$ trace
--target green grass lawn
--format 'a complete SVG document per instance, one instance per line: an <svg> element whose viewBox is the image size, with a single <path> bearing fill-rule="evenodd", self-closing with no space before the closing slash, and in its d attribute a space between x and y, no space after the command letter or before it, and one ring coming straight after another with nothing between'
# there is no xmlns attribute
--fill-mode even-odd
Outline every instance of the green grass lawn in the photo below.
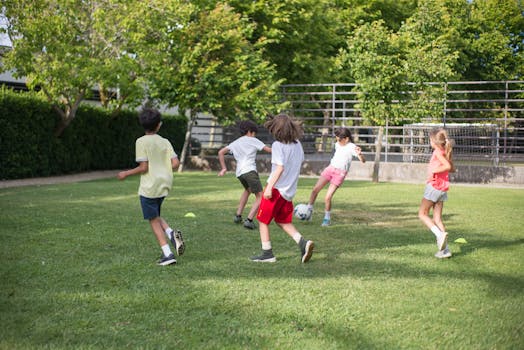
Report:
<svg viewBox="0 0 524 350"><path fill-rule="evenodd" d="M261 251L258 231L249 231L231 222L242 187L232 174L220 179L213 173L189 172L175 175L174 189L163 205L163 215L171 224L184 232L187 248L176 266L160 267L154 263L161 253L147 222L142 219L137 195L138 176L122 182L112 179L70 184L0 189L0 349L393 349L524 349L524 189L495 188L478 186L452 186L444 211L453 257L444 261L434 258L436 247L433 236L416 217L424 185L347 181L335 196L331 227L321 228L323 191L319 196L313 222L294 222L304 236L315 241L315 253L308 264L300 264L298 246L275 226L271 225L273 249L278 260L275 264L250 262L248 257ZM294 203L305 202L317 178L302 178ZM453 243L456 238L466 238L467 244ZM195 218L183 217L188 211L196 214Z"/></svg>

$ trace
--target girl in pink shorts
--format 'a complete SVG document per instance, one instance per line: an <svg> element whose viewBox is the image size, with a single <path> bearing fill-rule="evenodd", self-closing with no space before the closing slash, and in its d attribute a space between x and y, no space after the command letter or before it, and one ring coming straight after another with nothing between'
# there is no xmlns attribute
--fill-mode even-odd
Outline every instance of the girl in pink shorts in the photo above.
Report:
<svg viewBox="0 0 524 350"><path fill-rule="evenodd" d="M342 185L349 170L353 157L357 157L363 163L365 163L365 159L359 147L353 143L353 140L349 129L342 127L335 131L336 142L335 145L335 152L329 164L322 172L316 184L312 190L308 204L309 213L309 221L311 219L314 203L320 191L329 183L329 186L324 200L325 204L325 211L324 218L322 222L322 226L329 226L331 222L331 218L330 214L332 205L332 199L337 189Z"/></svg>

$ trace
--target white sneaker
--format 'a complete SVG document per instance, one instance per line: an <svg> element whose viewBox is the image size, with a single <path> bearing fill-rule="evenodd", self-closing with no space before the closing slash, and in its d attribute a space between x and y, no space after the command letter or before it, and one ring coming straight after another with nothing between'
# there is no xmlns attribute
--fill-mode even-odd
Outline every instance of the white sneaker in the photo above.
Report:
<svg viewBox="0 0 524 350"><path fill-rule="evenodd" d="M447 240L448 234L447 232L443 232L442 234L437 237L437 246L439 250L439 251L444 250L447 245Z"/></svg>
<svg viewBox="0 0 524 350"><path fill-rule="evenodd" d="M308 222L312 221L313 209L314 208L308 208L307 213L307 217L306 221L310 221Z"/></svg>
<svg viewBox="0 0 524 350"><path fill-rule="evenodd" d="M443 250L438 251L435 255L435 257L440 259L447 258L451 257L452 255L451 251L450 251L448 246L446 245L445 249Z"/></svg>

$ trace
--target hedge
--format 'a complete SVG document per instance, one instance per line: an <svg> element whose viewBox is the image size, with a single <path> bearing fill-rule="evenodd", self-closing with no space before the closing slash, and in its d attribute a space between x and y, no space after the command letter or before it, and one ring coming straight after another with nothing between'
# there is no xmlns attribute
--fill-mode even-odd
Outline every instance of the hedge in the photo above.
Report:
<svg viewBox="0 0 524 350"><path fill-rule="evenodd" d="M87 104L81 105L74 119L60 137L54 137L54 130L59 118L57 114L47 102L37 94L28 92L15 92L4 87L0 91L0 173L1 180L68 174L86 171L122 169L137 166L134 161L135 139L142 136L144 132L138 121L137 111L125 110L114 116L108 111L99 107ZM186 117L165 115L159 134L171 141L177 153L181 153L186 127Z"/></svg>

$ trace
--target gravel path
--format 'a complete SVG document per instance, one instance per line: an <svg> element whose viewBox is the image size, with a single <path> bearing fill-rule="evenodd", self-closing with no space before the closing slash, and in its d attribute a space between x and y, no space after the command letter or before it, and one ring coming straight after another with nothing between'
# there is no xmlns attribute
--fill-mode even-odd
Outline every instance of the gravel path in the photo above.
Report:
<svg viewBox="0 0 524 350"><path fill-rule="evenodd" d="M96 171L76 174L60 176L45 177L14 180L10 180L0 181L0 188L5 188L26 186L39 185L44 185L66 183L86 181L107 178L115 177L119 170L109 170L105 171Z"/></svg>

